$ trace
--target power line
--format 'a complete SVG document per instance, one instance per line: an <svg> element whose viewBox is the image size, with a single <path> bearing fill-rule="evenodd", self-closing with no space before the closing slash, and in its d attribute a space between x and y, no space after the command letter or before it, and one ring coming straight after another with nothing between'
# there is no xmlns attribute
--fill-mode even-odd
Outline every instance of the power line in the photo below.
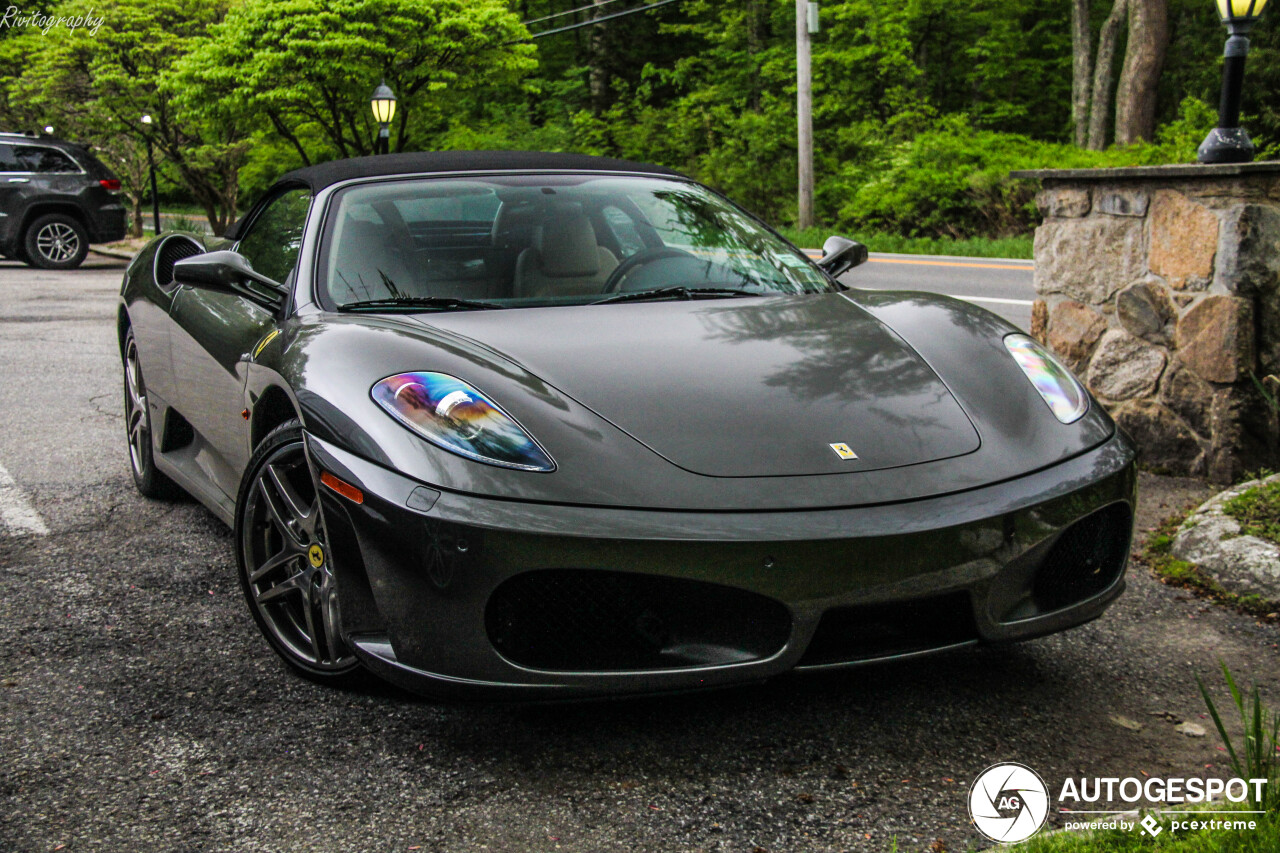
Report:
<svg viewBox="0 0 1280 853"><path fill-rule="evenodd" d="M527 41L584 27L596 25L606 21L641 12L647 11L676 2L680 2L682 0L660 0L656 2L589 20L532 34L528 38L517 41Z"/></svg>
<svg viewBox="0 0 1280 853"><path fill-rule="evenodd" d="M533 19L522 22L523 25L527 25L541 22L557 18L600 7L611 3L618 2L618 0L602 0L602 2L597 3L547 15L543 17Z"/></svg>

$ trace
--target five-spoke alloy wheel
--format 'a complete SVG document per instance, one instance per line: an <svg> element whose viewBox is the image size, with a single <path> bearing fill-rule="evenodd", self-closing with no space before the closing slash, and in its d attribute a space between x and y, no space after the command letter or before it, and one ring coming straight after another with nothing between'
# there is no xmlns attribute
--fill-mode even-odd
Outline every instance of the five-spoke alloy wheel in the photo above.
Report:
<svg viewBox="0 0 1280 853"><path fill-rule="evenodd" d="M73 217L63 214L47 214L36 219L27 229L23 243L25 258L33 265L47 269L72 269L78 267L87 255L89 243L88 236L83 225Z"/></svg>
<svg viewBox="0 0 1280 853"><path fill-rule="evenodd" d="M253 617L275 651L293 668L312 679L325 682L346 681L360 666L340 636L339 602L316 489L309 469L300 425L295 419L273 430L256 449L243 481L236 510L236 535L239 548L240 580Z"/></svg>

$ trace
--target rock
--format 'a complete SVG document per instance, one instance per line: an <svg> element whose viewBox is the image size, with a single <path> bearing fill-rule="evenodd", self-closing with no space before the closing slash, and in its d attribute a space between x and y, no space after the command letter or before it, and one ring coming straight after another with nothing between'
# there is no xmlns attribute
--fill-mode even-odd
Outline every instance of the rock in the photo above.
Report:
<svg viewBox="0 0 1280 853"><path fill-rule="evenodd" d="M1163 289L1146 282L1139 282L1130 286L1118 294L1116 301L1116 313L1123 327L1133 335L1158 344L1168 344L1172 338L1170 326L1175 315L1174 309Z"/></svg>
<svg viewBox="0 0 1280 853"><path fill-rule="evenodd" d="M1122 715L1112 715L1110 719L1112 723L1120 727L1133 731L1139 731L1144 728L1144 724L1129 718Z"/></svg>
<svg viewBox="0 0 1280 853"><path fill-rule="evenodd" d="M1044 217L1065 217L1069 218L1082 217L1090 211L1090 196L1088 190L1077 188L1056 188L1043 190L1036 196L1036 204Z"/></svg>
<svg viewBox="0 0 1280 853"><path fill-rule="evenodd" d="M1101 396L1113 400L1122 400L1150 395L1154 391L1166 365L1165 350L1149 345L1121 329L1111 329L1104 334L1090 364L1087 381L1091 389Z"/></svg>
<svg viewBox="0 0 1280 853"><path fill-rule="evenodd" d="M1209 472L1210 479L1218 483L1237 482L1244 471L1262 467L1274 462L1272 438L1275 413L1268 408L1259 395L1241 393L1238 387L1215 391L1211 413L1211 430L1212 444Z"/></svg>
<svg viewBox="0 0 1280 853"><path fill-rule="evenodd" d="M1172 288L1203 290L1213 277L1215 256L1219 239L1219 223L1212 211L1187 199L1182 194L1172 190L1158 190L1151 205L1150 224L1150 270L1163 277Z"/></svg>
<svg viewBox="0 0 1280 853"><path fill-rule="evenodd" d="M1242 205L1227 210L1223 217L1216 262L1215 287L1232 294L1251 295L1274 288L1280 273L1280 254L1274 250L1280 243L1280 210L1271 205Z"/></svg>
<svg viewBox="0 0 1280 853"><path fill-rule="evenodd" d="M1174 557L1196 565L1209 574L1224 588L1240 594L1255 594L1273 601L1280 601L1280 546L1252 536L1241 536L1239 522L1224 513L1223 507L1231 499L1253 488L1280 482L1280 473L1259 481L1250 481L1224 491L1200 506L1183 524L1176 535L1171 550Z"/></svg>
<svg viewBox="0 0 1280 853"><path fill-rule="evenodd" d="M1099 212L1115 216L1140 217L1146 216L1150 199L1147 193L1139 190L1112 190L1110 191L1099 191L1094 206Z"/></svg>
<svg viewBox="0 0 1280 853"><path fill-rule="evenodd" d="M1067 300L1056 304L1048 316L1047 333L1049 346L1064 359L1073 370L1079 370L1087 361L1095 345L1106 329L1106 321L1098 312L1079 302Z"/></svg>
<svg viewBox="0 0 1280 853"><path fill-rule="evenodd" d="M1189 737L1200 738L1206 736L1206 731L1204 727L1198 724L1188 721L1175 726L1175 731L1179 732Z"/></svg>
<svg viewBox="0 0 1280 853"><path fill-rule="evenodd" d="M1213 435L1212 422L1212 413L1214 401L1214 392L1212 387L1196 378L1194 374L1184 368L1175 360L1166 375L1160 389L1160 401L1184 420L1199 436L1207 438Z"/></svg>
<svg viewBox="0 0 1280 853"><path fill-rule="evenodd" d="M1043 299L1036 299L1032 305L1030 335L1042 344L1047 344L1047 327L1049 314L1047 304Z"/></svg>
<svg viewBox="0 0 1280 853"><path fill-rule="evenodd" d="M1246 376L1253 363L1252 305L1247 299L1210 294L1189 309L1177 323L1175 341L1178 353L1183 362L1202 379L1220 383L1233 383Z"/></svg>
<svg viewBox="0 0 1280 853"><path fill-rule="evenodd" d="M1134 218L1091 217L1080 219L1049 219L1035 230L1035 288L1039 294L1060 293L1084 303L1101 304L1108 302L1118 290L1145 277L1145 241L1142 221Z"/></svg>
<svg viewBox="0 0 1280 853"><path fill-rule="evenodd" d="M1143 462L1175 473L1193 475L1201 473L1204 465L1199 442L1196 437L1178 417L1162 405L1149 400L1133 400L1111 409L1112 416L1133 438L1138 448L1139 456Z"/></svg>

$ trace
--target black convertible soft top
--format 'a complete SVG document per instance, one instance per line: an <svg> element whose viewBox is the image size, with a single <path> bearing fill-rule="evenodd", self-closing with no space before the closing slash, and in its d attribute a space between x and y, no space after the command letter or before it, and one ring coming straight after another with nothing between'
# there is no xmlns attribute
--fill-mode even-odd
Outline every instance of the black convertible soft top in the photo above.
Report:
<svg viewBox="0 0 1280 853"><path fill-rule="evenodd" d="M329 161L288 172L277 180L275 186L304 184L314 193L333 184L350 179L428 173L546 170L622 172L667 175L683 177L679 172L660 166L611 158L571 153L558 153L527 151L442 151L387 154ZM223 235L230 240L237 240L245 219L240 219Z"/></svg>
<svg viewBox="0 0 1280 853"><path fill-rule="evenodd" d="M281 177L277 183L304 183L315 192L334 183L355 178L436 172L504 171L517 170L615 171L678 175L675 171L659 166L610 158L568 153L554 153L523 151L446 151L390 154L331 161L295 170Z"/></svg>

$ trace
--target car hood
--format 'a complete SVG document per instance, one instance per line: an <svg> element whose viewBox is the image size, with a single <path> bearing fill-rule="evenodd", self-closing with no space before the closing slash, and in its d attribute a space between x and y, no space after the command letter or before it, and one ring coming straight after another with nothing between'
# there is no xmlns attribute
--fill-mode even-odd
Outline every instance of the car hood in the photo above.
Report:
<svg viewBox="0 0 1280 853"><path fill-rule="evenodd" d="M693 473L717 477L756 477L849 473L906 466L973 453L980 447L979 434L947 387L920 355L890 328L840 293L808 295L419 314L417 322L468 340L514 362L605 419L675 465ZM831 445L846 444L856 457L842 458Z"/></svg>

